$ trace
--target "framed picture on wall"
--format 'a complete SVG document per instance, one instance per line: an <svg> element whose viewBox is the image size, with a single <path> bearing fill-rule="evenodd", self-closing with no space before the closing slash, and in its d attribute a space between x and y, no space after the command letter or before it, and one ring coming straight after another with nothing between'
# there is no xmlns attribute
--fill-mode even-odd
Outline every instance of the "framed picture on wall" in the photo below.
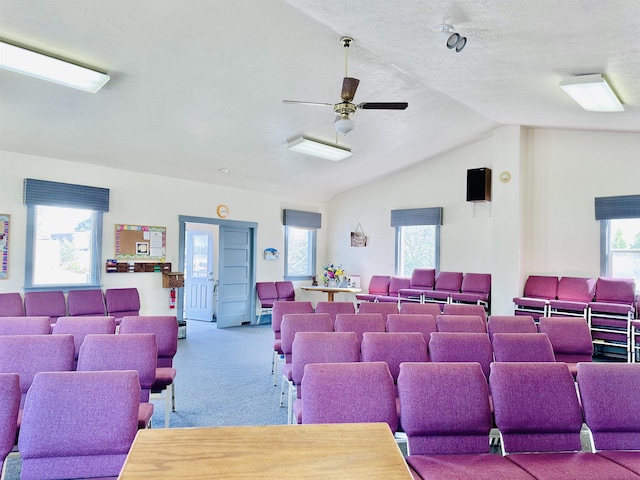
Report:
<svg viewBox="0 0 640 480"><path fill-rule="evenodd" d="M10 221L10 215L6 214L0 214L0 253L1 257L0 274L0 279L8 279L9 255L9 243Z"/></svg>

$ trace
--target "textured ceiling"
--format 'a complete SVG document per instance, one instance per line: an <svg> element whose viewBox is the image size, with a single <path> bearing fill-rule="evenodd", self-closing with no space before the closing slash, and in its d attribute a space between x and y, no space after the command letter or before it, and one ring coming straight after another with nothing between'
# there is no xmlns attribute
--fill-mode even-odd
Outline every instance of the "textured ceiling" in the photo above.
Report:
<svg viewBox="0 0 640 480"><path fill-rule="evenodd" d="M339 192L376 179L483 136L500 124L640 132L640 12L638 0L469 0L465 1L311 0L122 0L98 1L70 0L0 0L0 37L109 72L112 81L93 95L0 69L0 149L325 201ZM337 141L353 150L353 156L337 163L287 151L287 140L303 135L336 142L331 108L282 104L283 99L338 103L345 66L341 35L355 38L349 53L349 74L362 80L354 102L405 101L410 105L406 111L358 111L353 117L357 129ZM564 76L605 72L625 105L625 112L614 114L585 113L557 85ZM447 35L438 30L441 23L450 23L469 40L461 54L445 48Z"/></svg>

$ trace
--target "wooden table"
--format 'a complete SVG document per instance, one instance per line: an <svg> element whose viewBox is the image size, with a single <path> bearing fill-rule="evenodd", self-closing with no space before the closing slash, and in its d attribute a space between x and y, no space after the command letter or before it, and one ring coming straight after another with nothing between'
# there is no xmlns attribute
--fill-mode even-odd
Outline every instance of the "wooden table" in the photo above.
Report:
<svg viewBox="0 0 640 480"><path fill-rule="evenodd" d="M364 424L291 425L153 429L139 430L119 476L119 480L180 479L206 479L245 480L250 479L281 480L330 479L351 480L411 480L411 475L387 423L368 423Z"/></svg>
<svg viewBox="0 0 640 480"><path fill-rule="evenodd" d="M311 291L326 292L328 295L328 301L330 302L334 301L334 294L342 292L347 293L361 293L361 288L342 287L308 286L302 286L301 289Z"/></svg>

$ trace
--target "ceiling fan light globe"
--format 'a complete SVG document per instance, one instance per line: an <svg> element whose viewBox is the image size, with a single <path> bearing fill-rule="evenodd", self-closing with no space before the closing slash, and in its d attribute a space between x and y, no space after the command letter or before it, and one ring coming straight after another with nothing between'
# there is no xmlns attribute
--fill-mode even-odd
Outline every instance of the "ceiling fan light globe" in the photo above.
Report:
<svg viewBox="0 0 640 480"><path fill-rule="evenodd" d="M448 37L447 44L447 48L451 49L455 48L458 43L459 42L461 37L458 33L453 33ZM466 38L465 41L466 43Z"/></svg>
<svg viewBox="0 0 640 480"><path fill-rule="evenodd" d="M461 37L458 41L456 45L456 52L459 52L463 50L466 45L467 41L467 38L465 37Z"/></svg>
<svg viewBox="0 0 640 480"><path fill-rule="evenodd" d="M354 130L355 126L355 122L348 118L338 118L334 123L335 131L340 134L345 135Z"/></svg>

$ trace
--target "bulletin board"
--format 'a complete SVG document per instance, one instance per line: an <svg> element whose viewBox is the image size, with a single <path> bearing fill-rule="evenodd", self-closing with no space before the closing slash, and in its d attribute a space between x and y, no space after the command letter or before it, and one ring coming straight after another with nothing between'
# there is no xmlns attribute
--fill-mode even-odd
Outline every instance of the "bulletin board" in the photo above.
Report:
<svg viewBox="0 0 640 480"><path fill-rule="evenodd" d="M166 227L116 224L115 227L115 256L117 260L121 260L131 261L135 260L164 261L166 254Z"/></svg>

